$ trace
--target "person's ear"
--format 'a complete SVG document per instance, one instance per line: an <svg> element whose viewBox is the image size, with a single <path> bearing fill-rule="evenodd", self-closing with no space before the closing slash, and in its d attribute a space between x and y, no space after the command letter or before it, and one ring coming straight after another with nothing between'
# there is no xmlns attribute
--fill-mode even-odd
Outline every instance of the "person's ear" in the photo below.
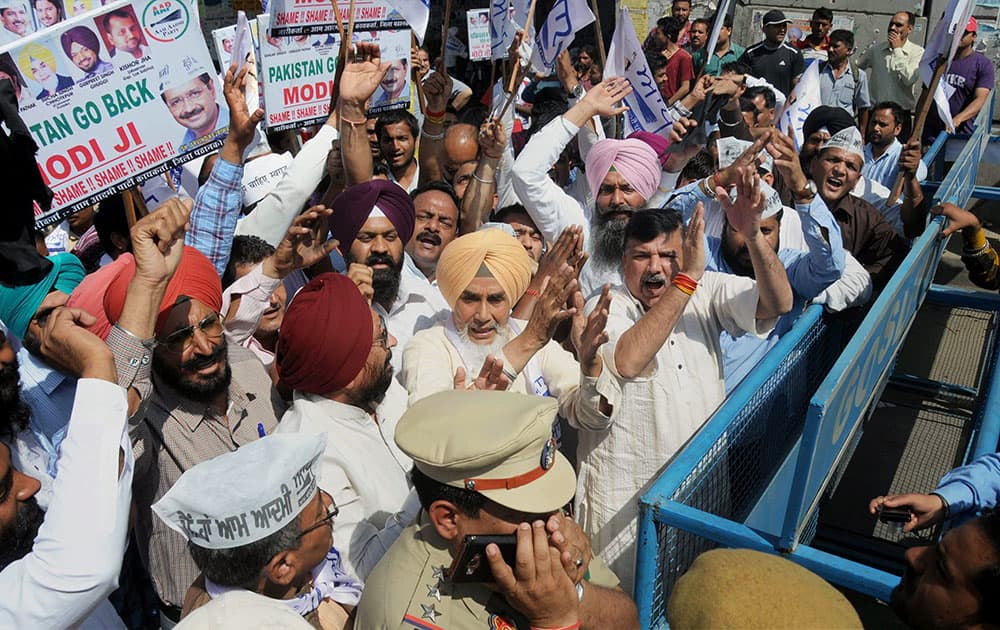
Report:
<svg viewBox="0 0 1000 630"><path fill-rule="evenodd" d="M428 515L430 520L438 534L444 539L450 541L454 541L459 535L458 520L460 517L460 513L457 507L453 503L443 500L437 500L431 504L428 510Z"/></svg>
<svg viewBox="0 0 1000 630"><path fill-rule="evenodd" d="M289 585L295 577L296 573L297 558L293 550L286 550L274 555L265 566L263 572L269 582L285 586Z"/></svg>

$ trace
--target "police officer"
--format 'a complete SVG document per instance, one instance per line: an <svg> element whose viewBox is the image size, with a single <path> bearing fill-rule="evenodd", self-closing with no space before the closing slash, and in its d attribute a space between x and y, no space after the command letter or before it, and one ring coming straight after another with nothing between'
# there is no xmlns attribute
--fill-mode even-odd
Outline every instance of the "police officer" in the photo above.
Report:
<svg viewBox="0 0 1000 630"><path fill-rule="evenodd" d="M551 431L559 405L555 399L507 392L455 390L433 394L410 407L398 424L395 435L398 446L414 460L413 483L423 507L419 516L401 535L369 576L357 613L355 628L523 629L536 628L639 628L635 605L618 586L618 579L600 560L590 557L590 545L578 526L560 511L574 496L576 481L572 466L558 450ZM515 534L517 543L515 566L507 565L496 545L487 545L485 554L492 582L454 583L449 572L468 535Z"/></svg>

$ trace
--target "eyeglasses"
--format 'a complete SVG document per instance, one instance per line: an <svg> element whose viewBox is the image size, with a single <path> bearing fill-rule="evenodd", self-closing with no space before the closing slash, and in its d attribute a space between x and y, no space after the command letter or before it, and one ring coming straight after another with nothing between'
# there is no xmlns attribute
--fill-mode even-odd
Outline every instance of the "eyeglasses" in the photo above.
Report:
<svg viewBox="0 0 1000 630"><path fill-rule="evenodd" d="M379 346L388 349L388 331L385 320L383 316L379 314L378 316L379 318L381 329L381 333L378 339L373 340L372 346Z"/></svg>
<svg viewBox="0 0 1000 630"><path fill-rule="evenodd" d="M158 341L158 345L162 346L171 352L182 353L193 344L195 327L208 337L215 339L221 337L223 330L223 323L221 313L211 313L195 325L188 326L175 331Z"/></svg>
<svg viewBox="0 0 1000 630"><path fill-rule="evenodd" d="M332 522L339 513L339 508L333 500L333 498L327 493L325 491L319 490L320 495L324 501L324 505L327 499L329 499L329 506L326 508L327 514L322 518L311 526L301 532L297 537L298 540L311 532Z"/></svg>

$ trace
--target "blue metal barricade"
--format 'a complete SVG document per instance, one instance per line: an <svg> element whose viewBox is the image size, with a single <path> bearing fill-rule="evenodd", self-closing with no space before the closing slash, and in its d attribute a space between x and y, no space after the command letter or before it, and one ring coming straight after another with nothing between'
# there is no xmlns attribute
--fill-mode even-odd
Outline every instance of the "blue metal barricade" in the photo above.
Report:
<svg viewBox="0 0 1000 630"><path fill-rule="evenodd" d="M885 599L899 577L808 546L815 524L815 506L823 489L840 462L867 409L882 387L900 346L928 290L945 244L939 237L942 219L932 220L844 349L845 327L838 316L825 314L820 306L811 306L678 454L640 500L635 595L643 628L666 628L666 606L672 586L700 553L720 545L780 553L831 581ZM964 206L973 194L978 164L988 143L993 101L977 118L978 128L942 183L927 186L937 192L934 199ZM941 173L941 153L947 136L941 134L925 158L931 173ZM983 426L981 442L996 444L997 428ZM1000 426L1000 389L988 402ZM995 385L1000 385L1000 375L994 374Z"/></svg>

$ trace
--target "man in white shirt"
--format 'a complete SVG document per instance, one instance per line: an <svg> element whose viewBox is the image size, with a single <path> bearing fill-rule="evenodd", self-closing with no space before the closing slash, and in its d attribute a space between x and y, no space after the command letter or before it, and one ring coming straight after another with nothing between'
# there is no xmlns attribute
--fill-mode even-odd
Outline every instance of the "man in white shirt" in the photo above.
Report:
<svg viewBox="0 0 1000 630"><path fill-rule="evenodd" d="M44 513L33 498L41 484L12 465L10 447L0 442L0 592L0 628L121 628L125 627L105 598L115 589L125 548L131 498L133 460L126 429L127 401L125 390L116 383L115 359L109 346L81 326L90 324L94 318L77 309L58 308L48 316L39 338L40 354L48 361L76 378L74 407L60 451L61 475L54 481L52 499Z"/></svg>
<svg viewBox="0 0 1000 630"><path fill-rule="evenodd" d="M657 473L697 430L724 398L720 333L767 335L779 317L792 307L793 294L783 267L759 229L764 199L754 167L741 167L735 204L729 201L727 190L717 188L731 226L746 239L755 279L705 271L704 228L701 205L697 205L683 239L680 213L667 208L634 213L626 228L626 251L622 261L624 284L612 290L607 322L608 343L600 348L604 368L597 383L602 405L611 408L605 425L581 426L578 451L579 477L577 496L579 519L597 554L622 577L624 590L631 592L634 573L637 499Z"/></svg>
<svg viewBox="0 0 1000 630"><path fill-rule="evenodd" d="M407 475L413 462L398 449L394 441L395 426L406 407L405 391L394 381L390 359L395 341L386 328L383 318L368 305L353 282L343 275L328 273L316 277L295 296L285 316L278 343L276 359L280 380L294 391L292 405L282 417L278 432L328 433L331 437L321 457L322 485L341 510L334 524L334 534L347 571L363 581L419 509L419 501L411 494Z"/></svg>
<svg viewBox="0 0 1000 630"><path fill-rule="evenodd" d="M644 207L657 190L661 169L656 152L640 140L603 140L596 143L586 155L586 174L595 202L596 211L582 206L549 178L548 173L566 146L594 116L613 116L625 110L614 105L633 91L627 80L615 76L606 80L592 89L564 115L554 120L534 135L514 163L512 181L516 194L547 241L552 243L568 226L581 225L584 231L584 246L591 256L580 273L580 287L586 298L606 283L620 284L621 236L628 219L635 211Z"/></svg>

